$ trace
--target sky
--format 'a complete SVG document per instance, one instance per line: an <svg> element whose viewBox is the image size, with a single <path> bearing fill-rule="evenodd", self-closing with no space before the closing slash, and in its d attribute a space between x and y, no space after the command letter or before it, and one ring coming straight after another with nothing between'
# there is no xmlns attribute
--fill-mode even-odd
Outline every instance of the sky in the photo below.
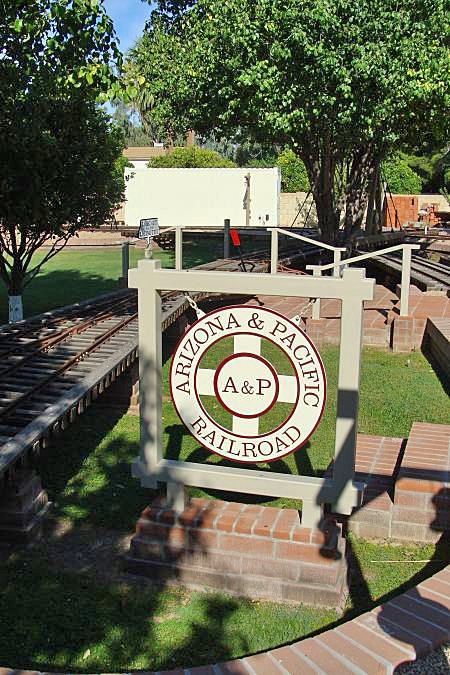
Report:
<svg viewBox="0 0 450 675"><path fill-rule="evenodd" d="M146 20L149 18L151 9L148 3L138 0L104 0L104 5L106 12L113 21L116 33L120 41L120 48L123 53L133 46L137 38L141 36Z"/></svg>

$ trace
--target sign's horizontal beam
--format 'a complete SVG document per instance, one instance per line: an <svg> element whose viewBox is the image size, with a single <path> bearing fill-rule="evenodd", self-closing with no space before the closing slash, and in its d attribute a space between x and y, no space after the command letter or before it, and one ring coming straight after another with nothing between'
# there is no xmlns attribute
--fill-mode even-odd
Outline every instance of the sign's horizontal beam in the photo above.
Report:
<svg viewBox="0 0 450 675"><path fill-rule="evenodd" d="M151 470L139 457L133 461L133 475L141 480L143 486L152 487L156 481L167 482L176 482L207 489L247 493L277 497L283 497L311 501L318 503L334 503L339 499L338 487L332 480L312 477L268 472L209 464L204 464L166 460L162 460ZM346 496L353 495L350 499L355 506L358 502L358 495L362 493L363 485L354 481L351 486L346 486Z"/></svg>
<svg viewBox="0 0 450 675"><path fill-rule="evenodd" d="M211 293L236 293L237 289L245 295L259 295L327 298L337 299L368 300L373 299L374 287L374 279L365 279L365 270L356 268L345 269L342 278L328 277L310 277L305 275L277 274L275 280L273 276L256 273L232 273L228 272L160 269L160 261L140 260L137 269L129 270L129 288L142 288L147 293L153 290L171 290L198 291L207 289Z"/></svg>

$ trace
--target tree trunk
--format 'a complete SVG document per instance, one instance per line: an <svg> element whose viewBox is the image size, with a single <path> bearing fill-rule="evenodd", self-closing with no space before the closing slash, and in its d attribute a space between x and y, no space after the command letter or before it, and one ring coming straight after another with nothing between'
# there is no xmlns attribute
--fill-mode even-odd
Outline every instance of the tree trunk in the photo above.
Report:
<svg viewBox="0 0 450 675"><path fill-rule="evenodd" d="M334 204L334 196L333 191L335 162L330 149L319 150L310 146L306 151L302 152L301 157L306 167L313 197L317 212L318 228L321 239L327 243L335 243L338 236L339 226L339 213Z"/></svg>
<svg viewBox="0 0 450 675"><path fill-rule="evenodd" d="M376 226L376 193L377 187L379 180L378 169L378 165L376 165L373 170L369 183L369 190L367 210L365 226L365 230L368 235L373 234L375 230Z"/></svg>
<svg viewBox="0 0 450 675"><path fill-rule="evenodd" d="M25 276L21 259L15 259L13 265L8 281L9 313L9 323L14 323L23 319L23 309L22 296Z"/></svg>

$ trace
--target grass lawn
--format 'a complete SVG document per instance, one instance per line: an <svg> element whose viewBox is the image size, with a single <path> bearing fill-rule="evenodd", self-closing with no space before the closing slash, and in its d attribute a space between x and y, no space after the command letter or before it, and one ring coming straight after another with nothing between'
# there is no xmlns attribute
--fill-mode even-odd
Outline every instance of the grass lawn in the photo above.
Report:
<svg viewBox="0 0 450 675"><path fill-rule="evenodd" d="M146 585L104 580L93 575L62 572L46 557L45 549L16 555L6 562L0 563L2 586L0 593L0 647L1 663L15 668L70 672L129 672L136 669L161 670L205 664L235 658L297 640L365 611L396 593L399 587L403 591L446 565L440 561L449 557L448 544L435 551L433 546L405 546L381 545L349 537L358 573L351 583L349 601L343 616L334 611L300 605L292 606L232 597L224 594L195 592L184 589L162 589ZM434 555L437 561L427 564L412 561L431 559ZM405 561L402 565L382 562L391 559Z"/></svg>
<svg viewBox="0 0 450 675"><path fill-rule="evenodd" d="M23 297L25 318L99 295L117 290L117 281L121 274L121 247L96 250L64 250L49 261L25 290ZM203 240L201 244L185 236L183 247L184 267L190 267L210 261L220 256L219 240ZM7 322L7 294L5 286L0 284L0 325ZM164 267L174 267L174 251L157 251L154 258L160 258ZM130 267L136 266L138 260L144 257L144 249L130 248ZM38 251L32 259L38 262L46 254Z"/></svg>
<svg viewBox="0 0 450 675"><path fill-rule="evenodd" d="M0 563L0 653L2 665L55 671L114 672L138 669L160 670L226 660L296 640L365 610L445 566L449 560L448 541L442 541L436 550L432 545L399 546L390 542L374 543L349 536L349 545L353 561L349 600L343 617L333 610L252 601L216 593L202 593L179 589L162 589L100 577L96 565L83 575L60 570L47 543L30 553L22 552ZM102 408L100 402L89 409L62 436L55 439L41 460L39 473L53 503L52 514L60 523L64 520L73 531L131 533L141 510L149 503L152 494L131 477L130 460L138 454L139 418L123 415L117 410ZM413 420L449 423L448 401L438 378L422 354L399 355L364 348L362 362L360 432L405 437ZM337 350L330 347L321 349L329 384L329 396L325 415L309 446L298 453L301 458L288 457L270 470L318 473L325 468L332 454L334 428L332 422L337 372ZM203 462L205 452L186 434L165 395L164 419L167 454ZM291 506L292 501L255 498L261 502ZM60 532L54 539L61 544L68 535ZM245 497L238 495L229 496L237 501ZM167 362L163 374L167 385ZM71 552L76 564L77 550ZM207 461L223 460L208 456Z"/></svg>

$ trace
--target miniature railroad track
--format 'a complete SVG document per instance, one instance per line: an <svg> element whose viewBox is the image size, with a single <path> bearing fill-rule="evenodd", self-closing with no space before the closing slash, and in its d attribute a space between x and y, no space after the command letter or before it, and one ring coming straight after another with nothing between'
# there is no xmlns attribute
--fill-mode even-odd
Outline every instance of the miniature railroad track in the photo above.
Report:
<svg viewBox="0 0 450 675"><path fill-rule="evenodd" d="M113 294L98 301L71 308L63 314L38 317L6 328L0 334L0 476L32 449L37 450L46 443L49 434L64 428L119 376L138 356L138 331L137 294L133 289ZM163 295L163 309L162 326L163 330L176 320L188 307L186 299L181 294L167 293Z"/></svg>
<svg viewBox="0 0 450 675"><path fill-rule="evenodd" d="M450 272L448 267L444 264L428 260L418 255L413 255L411 262L411 281L421 288L428 290L446 290L450 288ZM393 254L388 254L372 259L371 263L386 268L398 275L401 275L402 264L400 256Z"/></svg>

